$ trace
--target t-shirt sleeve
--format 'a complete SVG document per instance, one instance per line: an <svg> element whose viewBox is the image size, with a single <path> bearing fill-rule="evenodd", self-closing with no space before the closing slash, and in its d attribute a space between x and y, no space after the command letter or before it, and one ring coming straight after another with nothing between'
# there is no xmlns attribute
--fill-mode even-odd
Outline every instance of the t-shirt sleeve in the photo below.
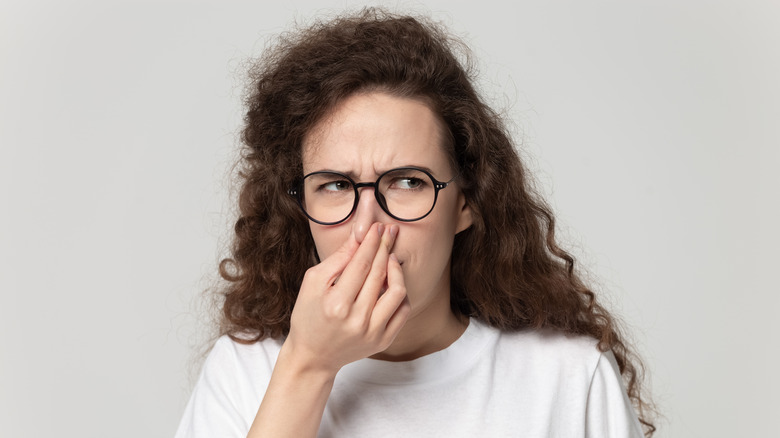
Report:
<svg viewBox="0 0 780 438"><path fill-rule="evenodd" d="M204 363L203 368L185 410L177 431L175 438L209 438L213 437L238 438L245 438L254 416L252 411L256 412L259 402L247 399L248 387L252 384L243 377L247 372L241 365L234 343L228 337L223 337L218 340Z"/></svg>
<svg viewBox="0 0 780 438"><path fill-rule="evenodd" d="M643 438L641 426L623 384L618 365L612 352L602 353L592 378L588 396L586 414L586 438Z"/></svg>

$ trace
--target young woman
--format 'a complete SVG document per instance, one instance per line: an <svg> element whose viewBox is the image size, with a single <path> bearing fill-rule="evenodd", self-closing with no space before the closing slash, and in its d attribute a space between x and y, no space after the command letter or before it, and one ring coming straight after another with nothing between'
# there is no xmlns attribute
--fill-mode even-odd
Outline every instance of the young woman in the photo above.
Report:
<svg viewBox="0 0 780 438"><path fill-rule="evenodd" d="M555 243L553 214L531 190L528 176L499 120L474 91L468 75L451 50L452 41L442 30L421 20L368 10L287 36L257 65L244 130L243 181L232 257L222 262L220 272L229 284L224 292L222 334L206 361L176 437L321 437L408 436L637 437L654 432L638 372L640 365L617 330L613 319L576 275L572 258Z"/></svg>

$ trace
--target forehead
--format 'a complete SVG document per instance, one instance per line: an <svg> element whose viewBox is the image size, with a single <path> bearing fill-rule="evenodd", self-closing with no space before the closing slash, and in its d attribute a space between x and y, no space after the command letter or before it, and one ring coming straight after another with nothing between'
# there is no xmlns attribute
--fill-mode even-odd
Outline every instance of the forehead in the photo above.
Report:
<svg viewBox="0 0 780 438"><path fill-rule="evenodd" d="M320 170L333 170L355 175L357 177L377 175L391 168L412 165L429 168L437 173L448 172L449 162L444 145L448 138L443 121L423 100L392 96L384 93L375 92L355 95L345 99L312 128L304 139L302 147L304 173Z"/></svg>

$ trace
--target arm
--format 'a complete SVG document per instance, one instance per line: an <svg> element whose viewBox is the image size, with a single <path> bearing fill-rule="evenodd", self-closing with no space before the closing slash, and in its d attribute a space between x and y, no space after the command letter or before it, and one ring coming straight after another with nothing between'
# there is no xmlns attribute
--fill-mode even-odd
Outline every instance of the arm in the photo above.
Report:
<svg viewBox="0 0 780 438"><path fill-rule="evenodd" d="M304 365L283 348L278 359L265 395L247 437L315 437L335 378L336 374Z"/></svg>
<svg viewBox="0 0 780 438"><path fill-rule="evenodd" d="M292 314L290 332L281 350L266 393L247 437L315 437L336 375L342 366L382 351L390 345L404 324L410 311L399 263L390 253L398 229L396 225L386 227L374 223L363 242L359 244L352 235L338 251L306 273Z"/></svg>

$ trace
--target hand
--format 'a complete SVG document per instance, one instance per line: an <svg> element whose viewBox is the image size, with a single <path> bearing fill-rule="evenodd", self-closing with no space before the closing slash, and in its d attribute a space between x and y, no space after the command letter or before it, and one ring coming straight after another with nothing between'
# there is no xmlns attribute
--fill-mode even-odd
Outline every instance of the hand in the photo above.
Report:
<svg viewBox="0 0 780 438"><path fill-rule="evenodd" d="M335 375L342 366L382 351L389 347L406 321L410 310L401 267L394 255L389 255L398 231L398 225L373 224L362 243L358 243L352 233L341 248L319 264L309 269L305 274L291 318L291 329L284 346L299 366L326 371Z"/></svg>

